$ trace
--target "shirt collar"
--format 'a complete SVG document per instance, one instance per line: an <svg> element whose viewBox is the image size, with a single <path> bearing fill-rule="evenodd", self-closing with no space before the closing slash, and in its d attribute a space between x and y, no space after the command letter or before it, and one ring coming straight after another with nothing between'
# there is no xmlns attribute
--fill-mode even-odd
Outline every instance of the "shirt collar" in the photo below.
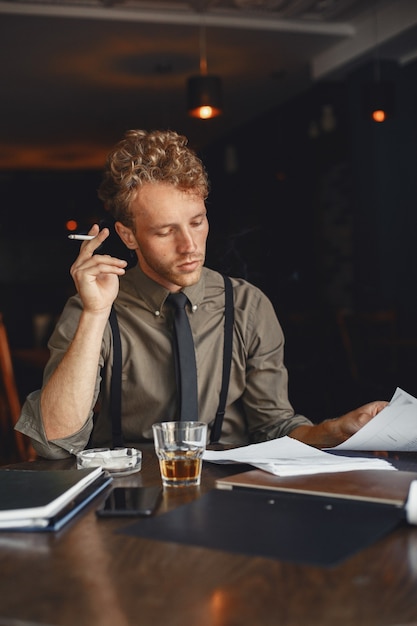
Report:
<svg viewBox="0 0 417 626"><path fill-rule="evenodd" d="M161 311L166 299L170 292L150 278L142 271L139 264L132 268L122 277L123 291L140 298L149 306L150 310L154 312ZM189 300L191 304L192 309L196 311L203 298L205 282L205 276L206 268L203 268L200 280L194 285L184 288L183 291Z"/></svg>

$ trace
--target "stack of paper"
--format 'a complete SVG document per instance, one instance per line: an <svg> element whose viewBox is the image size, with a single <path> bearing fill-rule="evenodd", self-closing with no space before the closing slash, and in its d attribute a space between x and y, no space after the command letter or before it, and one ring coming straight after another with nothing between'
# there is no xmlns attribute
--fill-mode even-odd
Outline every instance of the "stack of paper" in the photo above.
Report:
<svg viewBox="0 0 417 626"><path fill-rule="evenodd" d="M224 451L214 451L206 450L204 454L204 460L219 463L245 463L279 476L292 476L304 474L314 474L328 472L337 472L361 469L395 469L392 465L383 459L347 457L330 454L307 445L289 437L283 437L278 439Z"/></svg>

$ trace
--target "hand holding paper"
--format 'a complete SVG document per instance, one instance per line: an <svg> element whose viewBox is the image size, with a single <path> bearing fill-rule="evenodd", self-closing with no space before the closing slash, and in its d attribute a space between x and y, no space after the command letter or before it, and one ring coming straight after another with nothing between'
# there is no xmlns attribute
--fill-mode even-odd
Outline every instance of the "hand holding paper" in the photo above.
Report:
<svg viewBox="0 0 417 626"><path fill-rule="evenodd" d="M331 450L398 451L417 451L417 399L401 389L397 388L388 406L383 409L361 429L344 442L336 446Z"/></svg>
<svg viewBox="0 0 417 626"><path fill-rule="evenodd" d="M289 437L283 437L278 439L221 452L206 451L203 458L208 461L220 463L247 463L276 475L283 476L345 471L359 469L395 469L388 462L381 459L371 458L346 457L330 454L307 445ZM417 450L417 399L398 387L389 404L356 433L343 443L330 450L373 451L410 451Z"/></svg>

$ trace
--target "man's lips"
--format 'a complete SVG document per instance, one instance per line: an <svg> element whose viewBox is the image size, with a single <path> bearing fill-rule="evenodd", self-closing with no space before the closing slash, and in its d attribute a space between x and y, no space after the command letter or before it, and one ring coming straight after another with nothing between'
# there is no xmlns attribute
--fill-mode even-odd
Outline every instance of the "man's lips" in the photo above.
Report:
<svg viewBox="0 0 417 626"><path fill-rule="evenodd" d="M192 260L188 260L183 262L178 265L178 269L181 271L194 271L201 263L201 259L194 259Z"/></svg>

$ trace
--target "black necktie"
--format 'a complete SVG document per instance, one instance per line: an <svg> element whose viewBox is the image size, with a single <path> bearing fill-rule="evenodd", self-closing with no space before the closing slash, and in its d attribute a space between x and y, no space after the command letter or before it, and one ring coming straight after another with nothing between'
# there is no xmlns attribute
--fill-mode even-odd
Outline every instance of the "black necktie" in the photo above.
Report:
<svg viewBox="0 0 417 626"><path fill-rule="evenodd" d="M180 292L168 296L167 300L172 303L175 309L174 324L175 333L174 334L175 362L177 377L179 384L179 393L180 419L186 421L198 421L197 378L194 344L190 326L185 307L188 299L184 293Z"/></svg>

